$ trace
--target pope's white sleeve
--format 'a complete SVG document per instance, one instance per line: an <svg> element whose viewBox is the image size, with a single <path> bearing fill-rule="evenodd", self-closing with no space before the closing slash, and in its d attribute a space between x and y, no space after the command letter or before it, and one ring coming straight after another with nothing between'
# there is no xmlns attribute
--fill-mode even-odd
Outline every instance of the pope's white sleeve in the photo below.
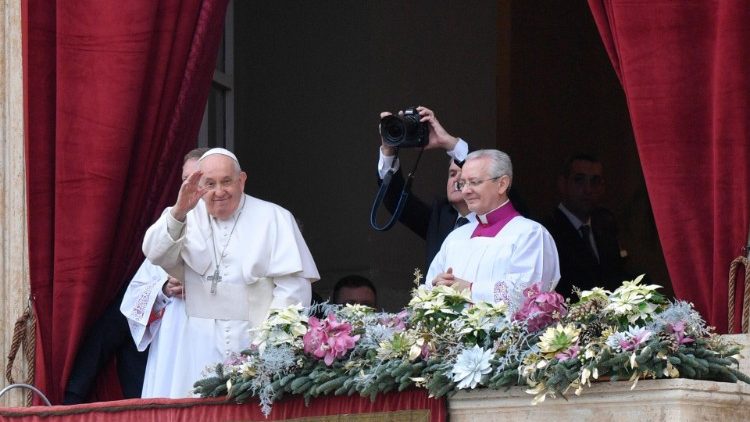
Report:
<svg viewBox="0 0 750 422"><path fill-rule="evenodd" d="M300 304L303 306L309 306L311 302L312 293L310 280L300 277L288 275L273 278L275 286L273 292L273 299L271 305L271 309L281 309L294 304Z"/></svg>
<svg viewBox="0 0 750 422"><path fill-rule="evenodd" d="M180 222L173 218L168 208L162 215L147 231L144 237L143 246L143 251L148 260L154 264L163 268L169 273L175 276L180 276L184 263L180 254L182 246L185 240L185 223Z"/></svg>

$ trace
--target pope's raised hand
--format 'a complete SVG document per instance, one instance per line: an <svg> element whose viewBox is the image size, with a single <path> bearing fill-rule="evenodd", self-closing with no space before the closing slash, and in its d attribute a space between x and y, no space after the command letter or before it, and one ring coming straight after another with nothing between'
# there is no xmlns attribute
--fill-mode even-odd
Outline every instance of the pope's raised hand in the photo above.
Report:
<svg viewBox="0 0 750 422"><path fill-rule="evenodd" d="M188 177L181 185L177 200L171 211L173 217L179 221L185 221L187 213L195 207L200 199L207 190L206 188L200 186L199 182L202 176L202 172L197 170Z"/></svg>

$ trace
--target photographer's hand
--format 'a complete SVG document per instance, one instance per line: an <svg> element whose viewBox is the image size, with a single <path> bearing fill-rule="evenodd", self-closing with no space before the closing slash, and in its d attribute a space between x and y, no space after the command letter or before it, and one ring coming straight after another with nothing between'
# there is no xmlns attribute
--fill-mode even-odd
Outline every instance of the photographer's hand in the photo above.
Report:
<svg viewBox="0 0 750 422"><path fill-rule="evenodd" d="M429 126L429 141L425 149L435 149L439 148L448 151L452 151L455 147L458 141L458 138L451 135L444 129L435 116L435 113L431 110L422 106L418 106L417 109L421 117L420 122L427 122Z"/></svg>

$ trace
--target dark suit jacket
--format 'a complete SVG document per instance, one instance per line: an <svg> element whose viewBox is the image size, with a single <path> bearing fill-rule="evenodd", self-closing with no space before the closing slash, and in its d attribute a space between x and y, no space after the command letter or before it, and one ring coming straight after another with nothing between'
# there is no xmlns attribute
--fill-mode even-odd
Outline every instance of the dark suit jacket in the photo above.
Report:
<svg viewBox="0 0 750 422"><path fill-rule="evenodd" d="M583 290L589 290L595 287L601 287L611 291L620 286L623 280L627 278L623 270L623 261L620 255L614 219L609 211L600 209L591 214L591 224L599 258L598 264L591 254L579 233L566 216L557 207L549 218L545 219L543 224L554 238L559 257L561 278L556 288L557 292L574 301L578 298L572 294L573 285Z"/></svg>
<svg viewBox="0 0 750 422"><path fill-rule="evenodd" d="M426 241L426 262L425 271L429 266L447 236L454 228L458 213L452 206L445 197L436 199L429 205L416 196L410 195L407 200L399 220L403 224L416 234ZM383 202L391 214L395 211L404 183L403 175L399 169L394 175Z"/></svg>
<svg viewBox="0 0 750 422"><path fill-rule="evenodd" d="M73 367L66 385L63 404L77 404L91 401L90 393L96 386L96 380L106 365L115 357L118 376L124 398L140 398L147 360L148 351L139 352L132 338L127 318L120 311L120 306L127 284L126 283L98 320L87 331L78 350Z"/></svg>

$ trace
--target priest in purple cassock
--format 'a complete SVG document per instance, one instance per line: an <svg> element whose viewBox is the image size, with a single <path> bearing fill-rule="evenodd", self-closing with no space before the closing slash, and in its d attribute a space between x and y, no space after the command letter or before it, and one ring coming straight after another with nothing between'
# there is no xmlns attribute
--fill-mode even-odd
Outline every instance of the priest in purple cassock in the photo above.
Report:
<svg viewBox="0 0 750 422"><path fill-rule="evenodd" d="M446 239L430 266L426 278L426 287L445 285L461 290L470 288L472 300L494 303L504 301L513 311L522 301L522 290L536 282L541 282L542 290L553 290L560 277L558 255L553 238L541 224L523 217L514 209L507 196L512 182L512 165L509 155L497 150L480 150L470 153L467 157L457 186L471 211L476 213L477 220L454 230Z"/></svg>

